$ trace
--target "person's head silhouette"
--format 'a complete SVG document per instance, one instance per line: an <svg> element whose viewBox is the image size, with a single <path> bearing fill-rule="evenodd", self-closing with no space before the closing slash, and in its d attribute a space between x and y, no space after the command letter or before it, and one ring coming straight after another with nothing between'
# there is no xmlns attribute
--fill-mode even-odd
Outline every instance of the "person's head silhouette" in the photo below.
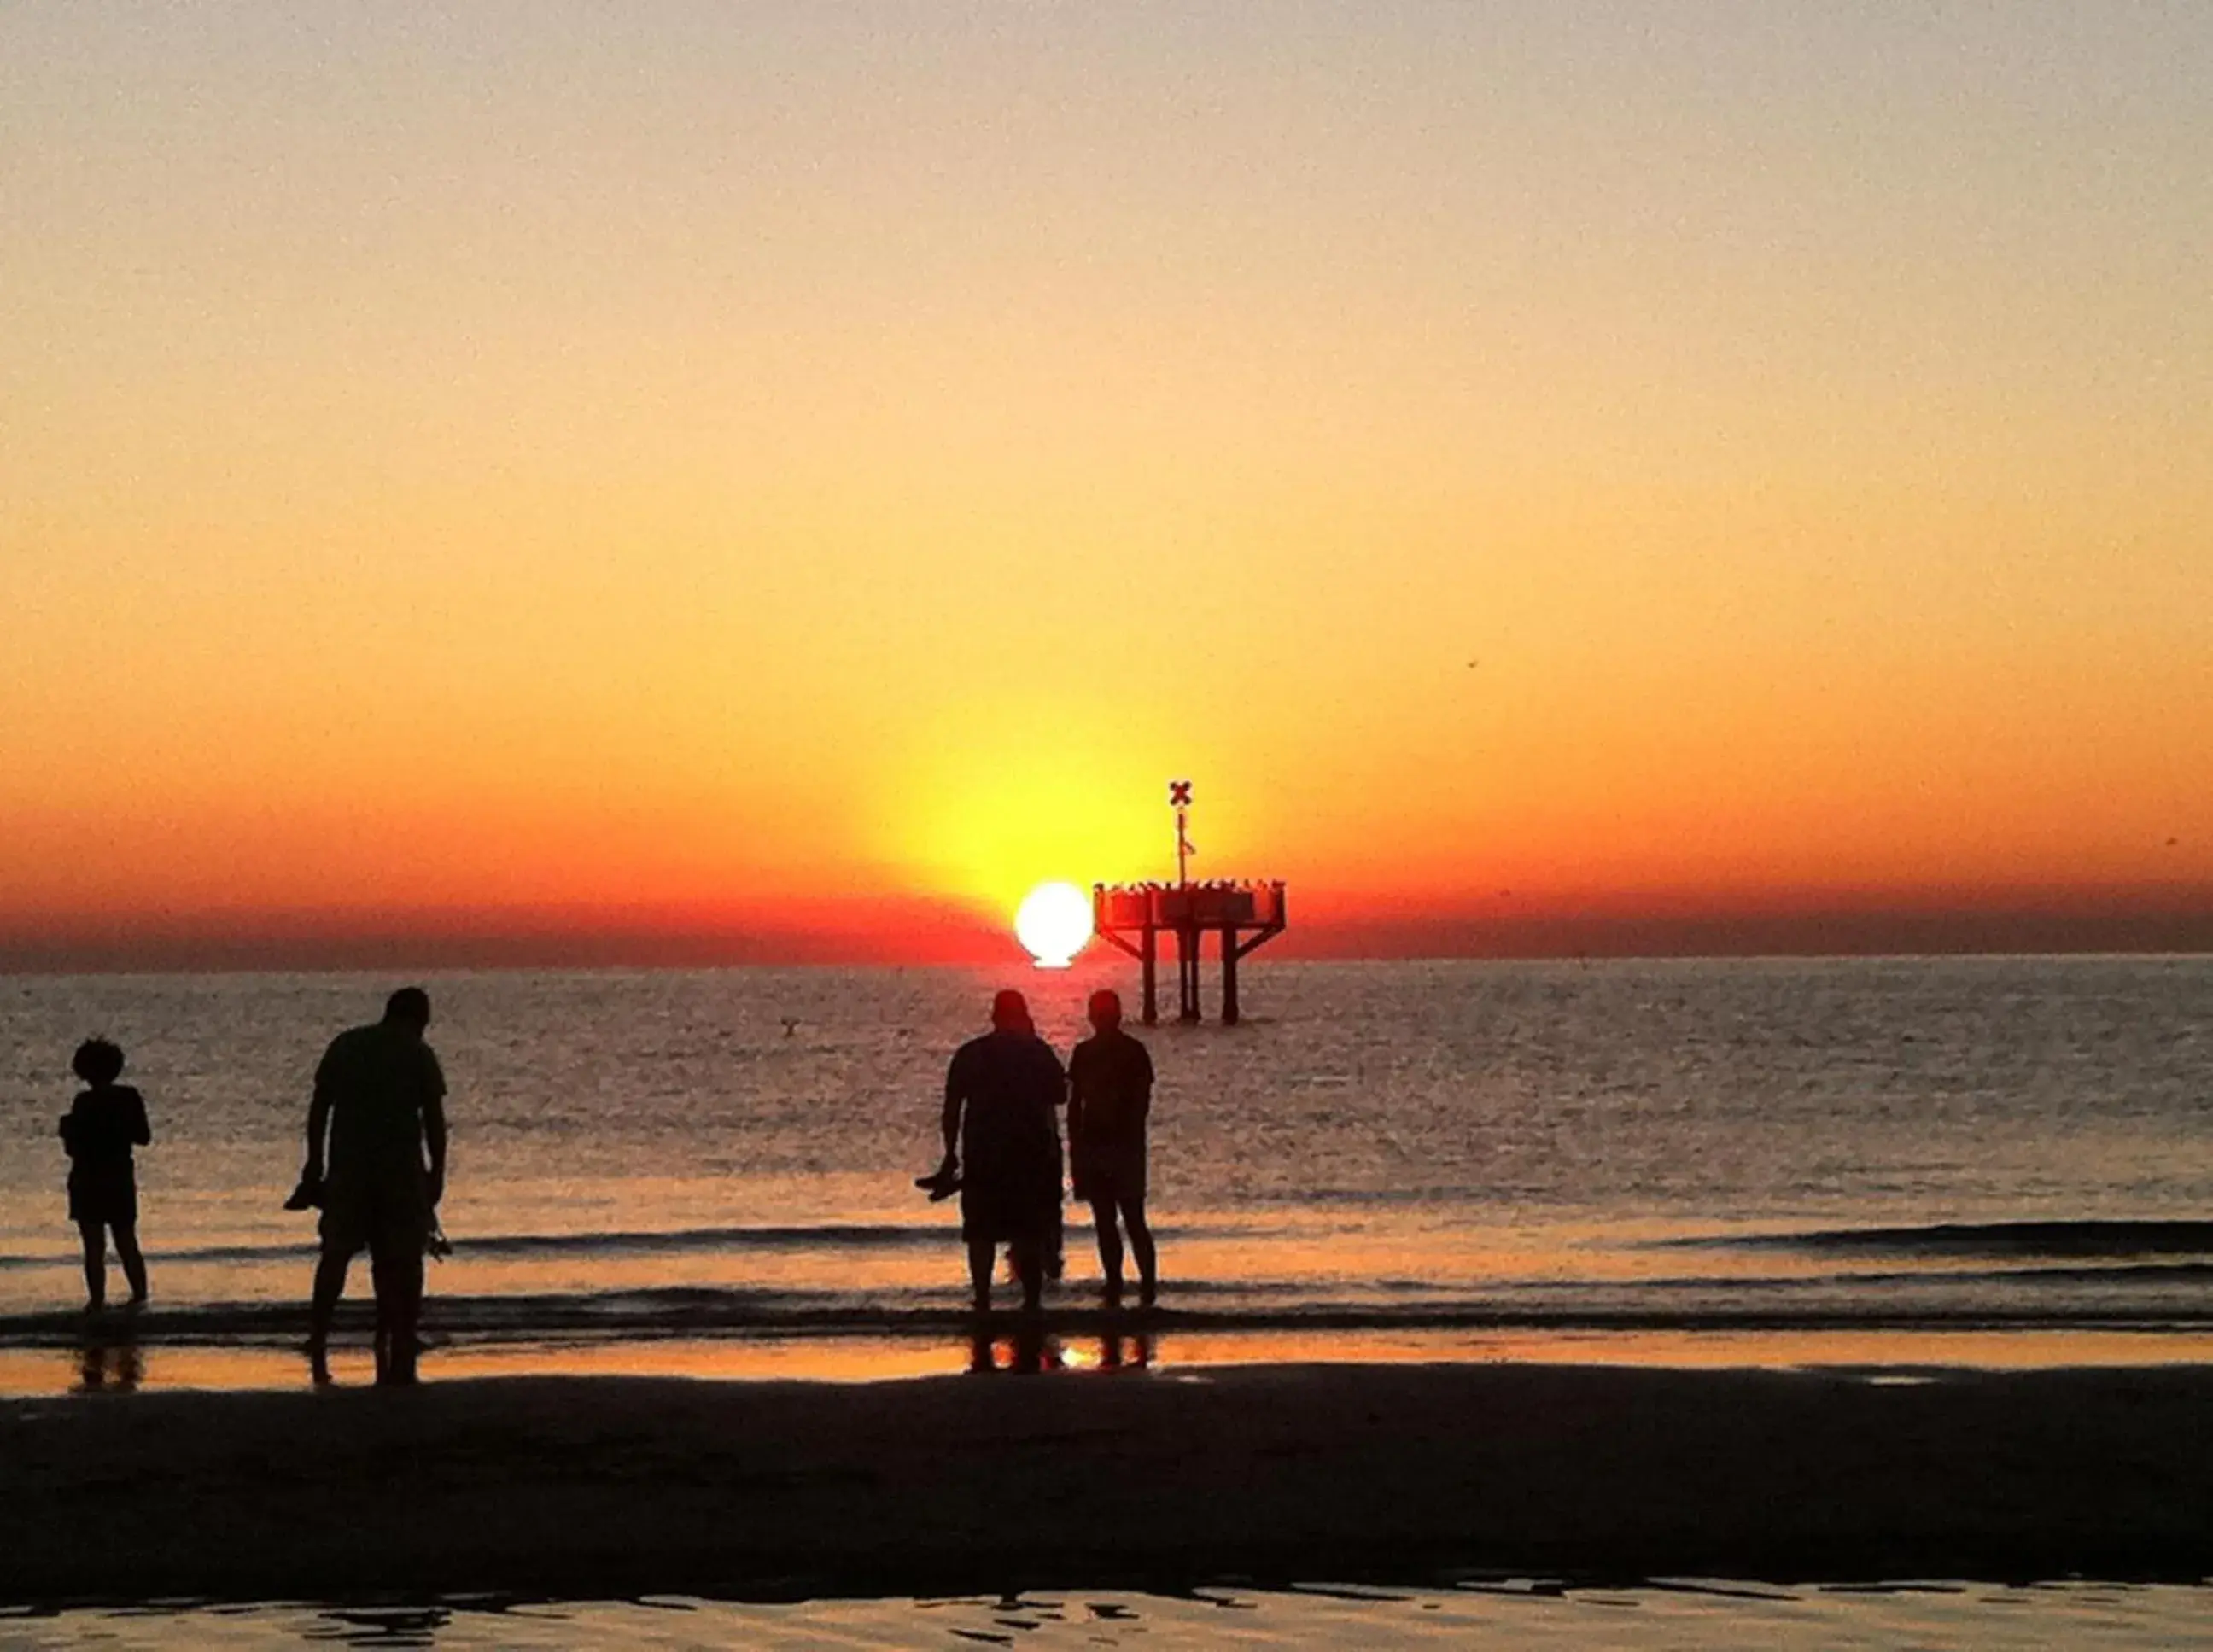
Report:
<svg viewBox="0 0 2213 1652"><path fill-rule="evenodd" d="M387 1024L408 1032L419 1038L425 1033L432 1017L428 994L421 988L410 986L397 990L388 997L383 1018Z"/></svg>
<svg viewBox="0 0 2213 1652"><path fill-rule="evenodd" d="M119 1046L104 1038L95 1037L86 1040L78 1046L72 1058L72 1070L80 1079L97 1088L114 1083L125 1066L124 1053Z"/></svg>
<svg viewBox="0 0 2213 1652"><path fill-rule="evenodd" d="M1106 1033L1118 1030L1123 1020L1123 1008L1118 993L1109 989L1101 989L1093 993L1088 1001L1087 1012L1090 1024L1098 1033Z"/></svg>
<svg viewBox="0 0 2213 1652"><path fill-rule="evenodd" d="M1023 995L1017 991L1008 989L998 991L994 997L991 1008L991 1021L995 1031L1027 1033L1033 1032L1033 1025Z"/></svg>

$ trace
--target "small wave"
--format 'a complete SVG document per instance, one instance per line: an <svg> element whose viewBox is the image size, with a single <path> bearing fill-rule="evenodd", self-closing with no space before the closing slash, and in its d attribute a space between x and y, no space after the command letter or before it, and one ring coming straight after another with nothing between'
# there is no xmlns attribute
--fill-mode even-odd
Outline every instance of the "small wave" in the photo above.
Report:
<svg viewBox="0 0 2213 1652"><path fill-rule="evenodd" d="M1992 1271L1965 1277L2004 1283L2078 1283L2107 1287L2128 1283L2196 1283L2213 1279L2213 1261L2134 1261L2124 1259L2113 1265L2089 1266L2054 1265ZM1917 1283L1925 1282L1926 1276L1897 1276L1911 1278Z"/></svg>
<svg viewBox="0 0 2213 1652"><path fill-rule="evenodd" d="M640 1254L723 1250L884 1249L944 1243L950 1222L942 1224L839 1224L707 1227L680 1229L589 1233L454 1235L455 1253L488 1258L570 1254ZM149 1261L175 1263L243 1263L314 1257L318 1248L311 1239L295 1242L204 1246L147 1252ZM45 1255L0 1254L0 1270L76 1264L74 1254L58 1253Z"/></svg>
<svg viewBox="0 0 2213 1652"><path fill-rule="evenodd" d="M952 1222L927 1224L811 1224L710 1227L671 1230L551 1234L515 1234L454 1239L456 1253L488 1256L613 1253L631 1254L723 1250L890 1249L944 1244Z"/></svg>
<svg viewBox="0 0 2213 1652"><path fill-rule="evenodd" d="M1929 1256L2102 1258L2213 1255L2213 1222L2188 1220L2089 1220L1938 1224L1913 1227L1820 1229L1795 1233L1707 1236L1661 1242L1674 1246L1741 1249L1779 1249L1838 1253L1861 1252Z"/></svg>
<svg viewBox="0 0 2213 1652"><path fill-rule="evenodd" d="M251 1262L293 1259L311 1259L318 1253L314 1244L290 1244L284 1245L208 1247L163 1251L149 1249L144 1253L150 1265L180 1262ZM58 1251L44 1253L0 1253L0 1271L78 1266L81 1259L75 1253Z"/></svg>
<svg viewBox="0 0 2213 1652"><path fill-rule="evenodd" d="M703 1227L679 1229L556 1234L452 1235L455 1255L472 1258L508 1258L567 1255L637 1255L710 1252L838 1250L889 1250L943 1247L957 1231L957 1219L949 1209L945 1221L933 1223L840 1223ZM315 1242L306 1240L277 1243L219 1245L146 1251L150 1263L250 1263L311 1259L318 1253ZM79 1265L76 1253L58 1250L48 1253L0 1253L0 1271ZM1157 1227L1155 1233L1165 1241L1204 1237L1245 1236L1246 1229ZM1090 1222L1070 1221L1065 1230L1072 1237L1090 1233Z"/></svg>

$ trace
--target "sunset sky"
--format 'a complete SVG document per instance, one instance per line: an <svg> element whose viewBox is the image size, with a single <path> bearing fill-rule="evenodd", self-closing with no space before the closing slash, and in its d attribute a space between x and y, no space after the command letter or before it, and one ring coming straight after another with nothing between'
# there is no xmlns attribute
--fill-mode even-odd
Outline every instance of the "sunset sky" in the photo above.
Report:
<svg viewBox="0 0 2213 1652"><path fill-rule="evenodd" d="M2213 942L2213 6L2086 4L532 4L5 7L0 21L0 965L398 955L942 956L996 944L1024 889L1172 870L1167 778L1197 781L1198 872L1288 878L1304 945L1356 952L1947 943L1996 912L2053 944Z"/></svg>

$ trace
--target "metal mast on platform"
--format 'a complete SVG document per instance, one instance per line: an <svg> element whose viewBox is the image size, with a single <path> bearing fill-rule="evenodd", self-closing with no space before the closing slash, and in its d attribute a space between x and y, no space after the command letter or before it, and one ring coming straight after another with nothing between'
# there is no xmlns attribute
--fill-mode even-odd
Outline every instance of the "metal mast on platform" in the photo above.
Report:
<svg viewBox="0 0 2213 1652"><path fill-rule="evenodd" d="M1201 1018L1200 978L1202 939L1209 931L1221 935L1222 979L1222 1021L1232 1026L1240 1019L1238 964L1246 954L1283 931L1288 919L1283 883L1217 881L1193 886L1189 875L1189 860L1198 852L1188 837L1188 815L1192 802L1192 783L1186 779L1169 782L1168 802L1176 819L1177 879L1174 884L1148 883L1125 887L1094 886L1094 933L1140 962L1144 1023L1157 1021L1156 969L1159 936L1163 930L1174 936L1178 954L1179 1019L1193 1023Z"/></svg>
<svg viewBox="0 0 2213 1652"><path fill-rule="evenodd" d="M1192 797L1192 782L1184 778L1168 783L1169 802L1174 813L1177 838L1178 887L1184 894L1179 921L1175 926L1179 969L1179 1019L1186 1023L1200 1021L1198 935L1189 896L1188 863L1194 849L1188 838L1187 820Z"/></svg>

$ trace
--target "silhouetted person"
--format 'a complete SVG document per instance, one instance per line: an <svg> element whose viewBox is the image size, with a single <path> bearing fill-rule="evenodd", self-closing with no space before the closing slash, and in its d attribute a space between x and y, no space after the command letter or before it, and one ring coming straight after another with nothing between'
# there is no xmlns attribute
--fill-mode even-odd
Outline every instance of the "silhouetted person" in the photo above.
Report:
<svg viewBox="0 0 2213 1652"><path fill-rule="evenodd" d="M1057 1114L1065 1088L1063 1069L1051 1048L1036 1034L1022 996L1011 989L995 995L991 1032L960 1046L948 1068L942 1118L948 1168L959 1167L962 1220L976 1311L990 1312L991 1277L998 1245L1005 1244L1023 1292L1025 1310L1034 1313L1040 1304L1050 1241L1061 1206L1061 1156Z"/></svg>
<svg viewBox="0 0 2213 1652"><path fill-rule="evenodd" d="M424 1039L431 1013L427 994L412 986L392 993L381 1022L350 1030L332 1041L318 1068L307 1126L307 1158L301 1188L320 1204L321 1254L315 1273L308 1350L318 1381L327 1380L327 1337L352 1256L368 1248L377 1306L376 1369L380 1384L414 1382L425 1257L444 1185L447 1145L443 1076L435 1053Z"/></svg>
<svg viewBox="0 0 2213 1652"><path fill-rule="evenodd" d="M89 1088L78 1094L59 1124L59 1134L71 1162L68 1180L69 1214L81 1233L88 1314L104 1308L107 1236L110 1233L131 1290L131 1305L142 1305L148 1297L147 1271L136 1235L137 1207L133 1146L150 1143L150 1127L142 1096L135 1088L117 1082L125 1064L124 1052L110 1041L96 1038L84 1041L73 1054L72 1070Z"/></svg>
<svg viewBox="0 0 2213 1652"><path fill-rule="evenodd" d="M1122 1008L1118 994L1104 989L1091 995L1087 1011L1095 1035L1076 1045L1069 1064L1069 1131L1070 1163L1075 1194L1092 1207L1108 1305L1119 1305L1122 1293L1123 1245L1117 1220L1125 1226L1138 1271L1141 1302L1149 1307L1156 1298L1156 1253L1144 1213L1147 1179L1146 1126L1155 1075L1143 1044L1121 1030Z"/></svg>

